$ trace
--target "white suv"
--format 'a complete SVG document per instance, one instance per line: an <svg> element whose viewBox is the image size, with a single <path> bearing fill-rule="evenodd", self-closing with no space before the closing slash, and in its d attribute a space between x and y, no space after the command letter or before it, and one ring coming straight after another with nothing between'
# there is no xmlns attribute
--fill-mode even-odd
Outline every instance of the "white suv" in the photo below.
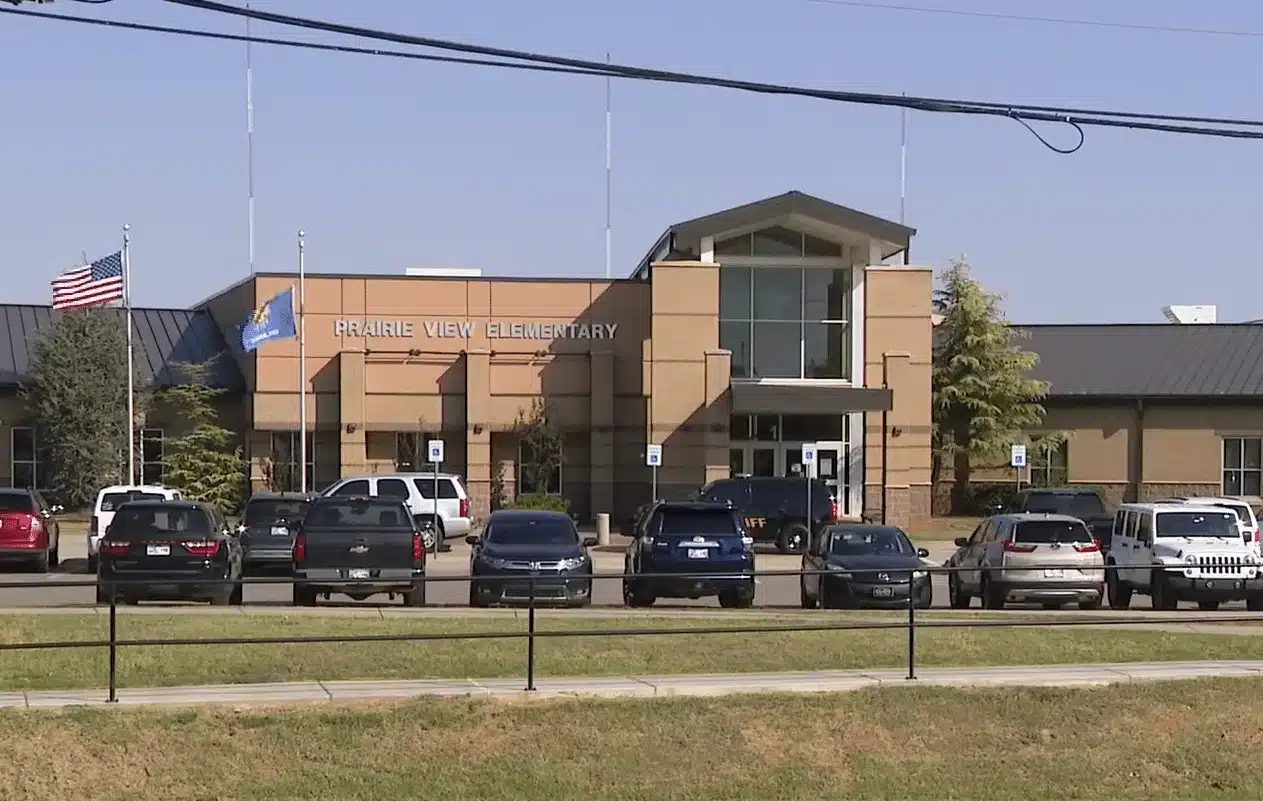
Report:
<svg viewBox="0 0 1263 801"><path fill-rule="evenodd" d="M414 518L421 522L433 520L437 510L437 546L443 550L443 541L448 538L461 539L470 533L471 526L469 497L461 476L449 473L393 473L343 478L323 491L322 495L385 497L396 497L406 502Z"/></svg>
<svg viewBox="0 0 1263 801"><path fill-rule="evenodd" d="M1112 609L1128 609L1133 592L1149 595L1154 610L1175 610L1181 600L1194 601L1204 610L1214 610L1224 601L1245 600L1250 611L1263 611L1263 562L1241 538L1239 518L1234 510L1217 505L1168 503L1120 504L1115 513L1111 550L1108 555L1106 579L1109 604Z"/></svg>
<svg viewBox="0 0 1263 801"><path fill-rule="evenodd" d="M1258 521L1249 503L1238 498L1226 497L1188 497L1179 496L1160 500L1159 503L1179 503L1216 506L1230 509L1237 513L1243 540L1256 554L1261 554L1260 530Z"/></svg>
<svg viewBox="0 0 1263 801"><path fill-rule="evenodd" d="M135 500L178 500L182 498L180 491L158 485L113 485L100 490L93 508L87 536L89 572L95 571L100 541L103 537L111 521L118 506L125 502Z"/></svg>

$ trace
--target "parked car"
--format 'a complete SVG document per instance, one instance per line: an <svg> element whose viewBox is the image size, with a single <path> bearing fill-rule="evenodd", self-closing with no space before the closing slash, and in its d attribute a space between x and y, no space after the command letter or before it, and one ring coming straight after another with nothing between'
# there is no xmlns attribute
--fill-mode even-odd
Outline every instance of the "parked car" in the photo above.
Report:
<svg viewBox="0 0 1263 801"><path fill-rule="evenodd" d="M444 540L466 537L471 531L470 506L469 496L462 478L454 473L398 473L344 478L329 487L321 494L325 496L358 496L396 498L406 503L414 520L423 525L426 520L433 521L436 509L436 488L438 520L435 527L436 547L440 550L448 550Z"/></svg>
<svg viewBox="0 0 1263 801"><path fill-rule="evenodd" d="M1073 601L1084 611L1099 608L1105 592L1105 571L1100 545L1081 518L1066 515L1027 513L997 515L983 520L969 538L956 538L957 550L944 565L961 569L950 572L948 579L949 604L956 609L968 608L973 597L981 597L985 609L1001 609L1009 602L1038 602L1048 609L1055 609Z"/></svg>
<svg viewBox="0 0 1263 801"><path fill-rule="evenodd" d="M242 546L246 572L257 569L284 569L287 573L292 567L293 530L290 526L301 520L315 495L311 493L287 492L261 492L253 494L245 505L236 533Z"/></svg>
<svg viewBox="0 0 1263 801"><path fill-rule="evenodd" d="M112 521L99 547L97 603L108 603L111 597L124 604L134 604L141 600L207 600L214 605L239 605L242 601L243 549L224 516L214 505L190 501L158 499L128 501L113 509Z"/></svg>
<svg viewBox="0 0 1263 801"><path fill-rule="evenodd" d="M1005 506L996 508L996 513L1032 513L1066 515L1082 520L1099 543L1103 552L1110 550L1113 518L1101 497L1093 490L1082 487L1062 487L1058 488L1030 488L1019 491Z"/></svg>
<svg viewBox="0 0 1263 801"><path fill-rule="evenodd" d="M1209 496L1177 496L1159 500L1160 503L1178 503L1200 505L1207 505L1226 508L1236 512L1243 541L1257 554L1263 553L1263 545L1260 541L1260 530L1257 518L1250 504L1240 498Z"/></svg>
<svg viewBox="0 0 1263 801"><path fill-rule="evenodd" d="M626 606L649 607L659 598L699 598L716 595L724 608L747 608L753 605L755 590L753 539L746 535L735 509L726 503L659 501L645 515L627 552L624 570L623 593ZM679 574L680 578L656 576L652 574Z"/></svg>
<svg viewBox="0 0 1263 801"><path fill-rule="evenodd" d="M532 510L501 510L492 513L480 535L467 535L466 542L471 546L469 606L477 607L534 600L538 603L586 606L591 605L593 563L587 549L598 544L595 537L580 537L572 519L564 513Z"/></svg>
<svg viewBox="0 0 1263 801"><path fill-rule="evenodd" d="M802 553L825 526L838 522L838 509L828 486L823 480L800 477L755 477L743 476L717 480L701 487L695 495L695 500L713 503L726 503L734 507L741 518L745 532L757 542L774 542L781 553ZM811 513L807 508L809 494L811 499Z"/></svg>
<svg viewBox="0 0 1263 801"><path fill-rule="evenodd" d="M858 524L828 526L803 556L801 567L804 573L800 581L801 606L805 609L907 607L910 598L917 608L930 608L933 597L931 577L920 561L929 556L928 550L916 548L902 530L896 527ZM807 575L806 571L827 571Z"/></svg>
<svg viewBox="0 0 1263 801"><path fill-rule="evenodd" d="M157 485L116 485L103 488L99 491L93 507L87 535L88 566L89 572L96 572L99 544L110 524L118 507L123 503L136 500L180 500L183 495L177 490Z"/></svg>
<svg viewBox="0 0 1263 801"><path fill-rule="evenodd" d="M62 506L48 504L38 491L26 489L0 489L0 561L26 565L43 574L59 563L59 525L56 515L62 511Z"/></svg>
<svg viewBox="0 0 1263 801"><path fill-rule="evenodd" d="M420 607L426 603L426 549L421 531L405 503L399 498L333 495L312 500L301 522L295 527L292 556L294 574L293 600L294 606L314 606L321 594L327 600L334 594L344 594L355 600L364 600L377 594L387 594L390 599L400 596L405 606Z"/></svg>
<svg viewBox="0 0 1263 801"><path fill-rule="evenodd" d="M1127 609L1134 594L1149 594L1154 610L1176 610L1180 601L1195 601L1203 610L1215 610L1222 602L1245 599L1249 611L1263 611L1263 568L1259 558L1241 537L1239 520L1235 511L1215 505L1166 503L1121 504L1115 512L1114 547L1108 556L1108 563L1117 567L1108 573L1108 596L1110 609Z"/></svg>

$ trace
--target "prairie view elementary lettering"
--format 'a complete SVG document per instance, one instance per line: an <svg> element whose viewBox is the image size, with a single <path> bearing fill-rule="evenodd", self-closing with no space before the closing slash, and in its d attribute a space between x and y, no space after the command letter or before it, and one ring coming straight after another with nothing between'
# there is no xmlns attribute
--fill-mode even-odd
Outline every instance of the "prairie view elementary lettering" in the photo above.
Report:
<svg viewBox="0 0 1263 801"><path fill-rule="evenodd" d="M572 339L615 339L619 323L561 323L485 321L481 326L486 339L516 339L539 340ZM334 325L334 335L391 338L410 338L414 336L414 323L401 320L375 320L337 319ZM444 321L426 320L422 325L424 336L431 338L472 338L476 324L472 321Z"/></svg>

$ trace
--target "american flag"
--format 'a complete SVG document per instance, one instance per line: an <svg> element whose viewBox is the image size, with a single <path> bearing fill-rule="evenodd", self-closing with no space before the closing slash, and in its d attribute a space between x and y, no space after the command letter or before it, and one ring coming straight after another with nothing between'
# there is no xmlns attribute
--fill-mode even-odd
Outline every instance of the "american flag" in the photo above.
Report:
<svg viewBox="0 0 1263 801"><path fill-rule="evenodd" d="M57 310L78 309L101 305L123 298L124 288L121 250L87 265L70 270L60 275L52 281L52 309Z"/></svg>

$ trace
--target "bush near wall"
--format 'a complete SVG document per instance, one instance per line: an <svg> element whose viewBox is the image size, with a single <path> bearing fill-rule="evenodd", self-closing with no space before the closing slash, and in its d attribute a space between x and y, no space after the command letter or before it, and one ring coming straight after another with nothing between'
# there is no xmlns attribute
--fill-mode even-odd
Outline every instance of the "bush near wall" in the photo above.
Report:
<svg viewBox="0 0 1263 801"><path fill-rule="evenodd" d="M994 507L1007 505L1018 491L1016 483L972 482L966 491L963 509L958 512L959 516L986 516L992 514ZM951 516L952 481L940 481L933 486L933 515L938 516ZM1102 498L1107 508L1111 508L1122 500L1118 489L1099 485L1076 483L1072 482L1067 486L1094 491ZM1023 484L1023 489L1031 488L1030 484Z"/></svg>
<svg viewBox="0 0 1263 801"><path fill-rule="evenodd" d="M569 514L570 504L567 499L559 495L539 494L528 494L520 494L513 498L512 502L508 504L506 508L529 510L547 511L564 513Z"/></svg>

